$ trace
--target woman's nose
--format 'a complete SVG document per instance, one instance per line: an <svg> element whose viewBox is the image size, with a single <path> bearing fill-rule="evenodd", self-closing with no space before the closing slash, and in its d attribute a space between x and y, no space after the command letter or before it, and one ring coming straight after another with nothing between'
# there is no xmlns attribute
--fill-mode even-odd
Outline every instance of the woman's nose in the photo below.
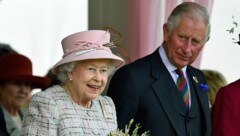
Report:
<svg viewBox="0 0 240 136"><path fill-rule="evenodd" d="M29 94L31 91L31 85L27 83L22 83L20 86L22 92L25 93Z"/></svg>
<svg viewBox="0 0 240 136"><path fill-rule="evenodd" d="M95 74L94 78L92 78L96 81L101 81L101 75L100 71L96 71Z"/></svg>

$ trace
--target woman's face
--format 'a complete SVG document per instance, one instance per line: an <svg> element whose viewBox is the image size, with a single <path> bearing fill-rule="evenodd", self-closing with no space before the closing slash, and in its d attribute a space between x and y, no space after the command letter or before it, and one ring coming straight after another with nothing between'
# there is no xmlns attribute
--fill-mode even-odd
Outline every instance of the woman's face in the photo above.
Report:
<svg viewBox="0 0 240 136"><path fill-rule="evenodd" d="M73 96L72 97L83 102L84 103L88 102L94 99L102 93L106 85L108 79L108 75L109 65L110 61L106 59L97 59L93 60L89 60L83 61L79 64L76 67L73 71L68 74L70 80L70 84L69 89L70 89Z"/></svg>
<svg viewBox="0 0 240 136"><path fill-rule="evenodd" d="M31 85L20 81L6 81L0 88L0 96L1 102L7 110L8 109L13 109L11 108L18 110L18 109L29 101L31 90Z"/></svg>

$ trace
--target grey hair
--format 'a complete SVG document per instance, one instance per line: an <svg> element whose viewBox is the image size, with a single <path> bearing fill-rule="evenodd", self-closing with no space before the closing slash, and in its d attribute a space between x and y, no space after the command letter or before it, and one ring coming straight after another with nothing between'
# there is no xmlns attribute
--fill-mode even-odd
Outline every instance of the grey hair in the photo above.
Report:
<svg viewBox="0 0 240 136"><path fill-rule="evenodd" d="M68 73L73 71L79 62L78 61L76 62L72 62L64 64L59 66L58 69L57 77L60 81L61 83L65 83L69 80L68 75Z"/></svg>
<svg viewBox="0 0 240 136"><path fill-rule="evenodd" d="M169 32L171 33L173 29L177 26L181 18L185 16L186 17L190 17L194 19L199 19L203 21L207 27L206 33L205 36L204 42L207 42L210 37L210 31L211 27L209 19L209 15L206 9L202 6L192 2L184 2L176 7L172 12L168 18L168 23L167 21Z"/></svg>
<svg viewBox="0 0 240 136"><path fill-rule="evenodd" d="M80 66L82 61L74 61L76 62L72 62L64 64L60 66L59 66L58 70L57 77L60 81L62 83L66 83L69 79L68 77L68 73L73 71L80 63ZM114 64L112 60L111 59L109 64L108 71L108 75L112 74L113 73L115 69Z"/></svg>

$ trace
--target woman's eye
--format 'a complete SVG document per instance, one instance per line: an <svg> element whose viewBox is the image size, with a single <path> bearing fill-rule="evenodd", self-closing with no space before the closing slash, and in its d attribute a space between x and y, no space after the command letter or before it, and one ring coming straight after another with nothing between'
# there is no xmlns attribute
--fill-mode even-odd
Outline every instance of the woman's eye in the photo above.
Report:
<svg viewBox="0 0 240 136"><path fill-rule="evenodd" d="M87 69L90 71L94 71L96 69L91 67Z"/></svg>
<svg viewBox="0 0 240 136"><path fill-rule="evenodd" d="M107 69L103 69L102 68L101 73L106 73L107 71Z"/></svg>

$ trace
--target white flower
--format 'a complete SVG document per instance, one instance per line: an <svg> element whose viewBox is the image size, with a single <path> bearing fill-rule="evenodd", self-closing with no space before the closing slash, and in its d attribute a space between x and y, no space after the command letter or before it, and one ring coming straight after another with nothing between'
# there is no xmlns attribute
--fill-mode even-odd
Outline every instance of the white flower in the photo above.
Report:
<svg viewBox="0 0 240 136"><path fill-rule="evenodd" d="M110 136L140 136L138 135L143 136L150 136L149 131L145 132L141 134L138 134L138 131L140 127L140 124L136 124L134 129L131 135L129 134L131 126L134 121L135 120L131 119L128 125L125 126L125 131L123 132L122 130L118 129L115 131L109 132L111 133L107 135Z"/></svg>

